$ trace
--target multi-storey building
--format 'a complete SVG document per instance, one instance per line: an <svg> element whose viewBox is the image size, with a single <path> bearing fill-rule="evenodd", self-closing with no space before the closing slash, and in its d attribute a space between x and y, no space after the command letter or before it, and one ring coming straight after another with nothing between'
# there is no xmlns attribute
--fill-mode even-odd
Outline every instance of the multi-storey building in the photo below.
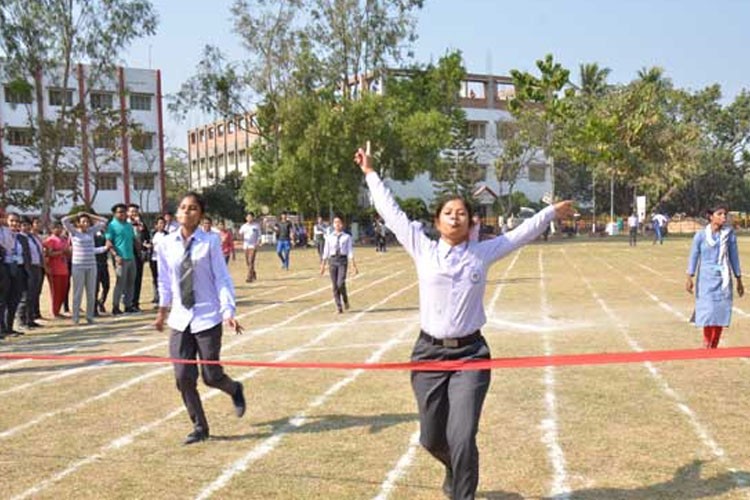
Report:
<svg viewBox="0 0 750 500"><path fill-rule="evenodd" d="M0 192L24 191L38 179L40 167L32 126L36 126L40 107L46 120L58 120L63 104L70 110L76 107L78 119L63 141L55 184L56 195L52 213L57 216L67 213L75 204L89 204L97 213L107 214L115 203L137 203L145 213L162 212L165 199L165 182L161 71L118 67L113 75L95 78L87 65L78 64L71 73L66 88L62 88L60 72L42 75L43 101L40 106L35 100L35 92L25 90L12 82L0 70L0 129L3 133L0 143L0 157L5 156L5 166L0 166ZM24 209L19 212L34 213L36 209Z"/></svg>
<svg viewBox="0 0 750 500"><path fill-rule="evenodd" d="M497 197L508 194L510 190L510 183L499 181L496 172L496 163L503 153L502 127L513 120L508 108L508 102L516 95L510 77L487 75L469 74L462 83L459 103L466 113L470 133L473 138L479 167L476 177L476 188L475 195L481 205L491 205ZM189 130L188 137L191 187L201 189L216 183L229 172L238 171L245 176L250 171L253 163L248 151L251 144L258 138L257 131L250 123L250 116L245 116L232 121L219 121ZM539 152L526 164L513 183L512 190L524 193L529 200L537 202L553 190L551 168L546 158ZM421 198L429 205L436 195L435 181L429 173L423 173L410 182L402 182L385 179L387 183L396 196L403 198ZM381 80L369 80L362 78L352 81L351 95L355 97L367 84L369 91L381 92L386 91ZM484 215L489 215L489 210L484 210Z"/></svg>
<svg viewBox="0 0 750 500"><path fill-rule="evenodd" d="M509 182L499 182L496 172L496 163L503 153L502 126L513 122L513 118L508 109L508 101L516 95L511 78L502 76L469 74L462 83L460 94L460 105L466 114L470 134L474 139L474 146L479 167L475 194L481 205L490 205L497 196L507 195L510 189ZM531 202L537 202L553 190L550 162L539 151L521 171L512 186L513 192L522 192ZM410 182L386 181L396 196L403 198L417 197L423 199L429 205L435 195L435 187L434 180L429 173L423 173Z"/></svg>
<svg viewBox="0 0 750 500"><path fill-rule="evenodd" d="M217 121L188 131L188 155L191 189L202 189L215 184L231 172L236 171L243 176L247 175L251 170L253 162L249 152L250 147L258 138L257 129L254 127L251 114L230 119Z"/></svg>

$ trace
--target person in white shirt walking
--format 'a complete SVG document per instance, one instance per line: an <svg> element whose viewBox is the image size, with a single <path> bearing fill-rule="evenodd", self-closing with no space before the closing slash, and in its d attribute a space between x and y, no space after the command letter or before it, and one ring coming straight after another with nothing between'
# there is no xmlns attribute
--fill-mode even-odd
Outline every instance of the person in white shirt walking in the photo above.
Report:
<svg viewBox="0 0 750 500"><path fill-rule="evenodd" d="M198 228L205 211L205 202L198 193L188 193L181 201L177 213L180 229L166 236L159 245L158 258L159 309L154 325L157 330L162 331L165 323L171 328L169 343L169 355L174 359L216 361L220 359L222 331L222 321L237 334L242 333L242 329L234 317L236 309L234 287L222 254L219 238ZM183 444L192 444L208 439L210 435L208 423L197 388L198 368L195 364L174 363L176 382L194 429L187 437ZM201 364L201 373L205 384L231 395L237 417L244 416L246 406L242 384L230 378L219 364Z"/></svg>
<svg viewBox="0 0 750 500"><path fill-rule="evenodd" d="M571 216L573 212L571 201L559 202L542 210L510 233L482 242L469 241L472 219L472 207L457 195L440 201L433 220L440 237L438 241L431 240L424 234L422 224L410 221L372 167L370 155L359 149L354 157L365 175L375 208L415 262L419 283L421 331L412 352L412 361L490 359L490 351L480 329L486 321L483 300L489 267L496 261L539 236L553 219ZM411 380L419 411L421 444L446 467L443 490L451 499L473 499L478 485L479 465L476 438L482 406L490 381L490 370L467 370L463 371L412 371Z"/></svg>
<svg viewBox="0 0 750 500"><path fill-rule="evenodd" d="M344 308L349 309L349 304L346 283L348 264L351 263L355 275L359 272L355 261L352 240L350 235L344 232L344 226L343 219L338 215L333 218L333 225L334 231L325 237L320 268L320 274L323 275L325 271L326 263L328 263L332 285L334 299L338 313L342 313Z"/></svg>
<svg viewBox="0 0 750 500"><path fill-rule="evenodd" d="M245 257L247 268L247 273L246 282L252 282L257 279L257 275L255 266L256 254L258 248L261 244L261 231L260 226L255 220L254 212L249 212L246 216L246 222L240 227L239 232L243 240L243 249L245 253Z"/></svg>

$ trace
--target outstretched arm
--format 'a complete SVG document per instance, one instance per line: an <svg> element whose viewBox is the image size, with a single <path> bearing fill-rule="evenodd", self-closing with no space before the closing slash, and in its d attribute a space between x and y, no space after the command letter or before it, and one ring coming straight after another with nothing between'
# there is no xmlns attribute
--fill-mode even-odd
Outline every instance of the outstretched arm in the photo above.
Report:
<svg viewBox="0 0 750 500"><path fill-rule="evenodd" d="M360 167L365 176L366 181L371 193L373 202L378 213L408 253L414 257L417 255L422 244L429 243L429 239L423 234L421 224L410 221L407 216L401 209L372 166L372 157L360 148L355 155L355 161Z"/></svg>

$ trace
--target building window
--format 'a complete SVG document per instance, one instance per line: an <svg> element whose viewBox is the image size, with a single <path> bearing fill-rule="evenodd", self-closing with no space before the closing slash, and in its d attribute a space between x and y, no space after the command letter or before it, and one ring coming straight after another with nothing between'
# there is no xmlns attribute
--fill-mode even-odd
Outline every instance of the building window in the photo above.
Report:
<svg viewBox="0 0 750 500"><path fill-rule="evenodd" d="M217 127L217 135L218 137L222 137L224 134L224 126L223 124L219 124Z"/></svg>
<svg viewBox="0 0 750 500"><path fill-rule="evenodd" d="M31 104L33 101L33 96L30 87L19 85L5 85L4 88L5 102L11 104Z"/></svg>
<svg viewBox="0 0 750 500"><path fill-rule="evenodd" d="M64 102L65 106L72 106L73 102L73 91L69 89L65 90L61 89L49 89L48 93L49 101L50 106L62 106Z"/></svg>
<svg viewBox="0 0 750 500"><path fill-rule="evenodd" d="M151 173L134 173L133 176L133 189L140 191L150 191L154 190L155 180L155 175Z"/></svg>
<svg viewBox="0 0 750 500"><path fill-rule="evenodd" d="M195 144L196 142L196 135L194 132L190 134L190 140L191 144Z"/></svg>
<svg viewBox="0 0 750 500"><path fill-rule="evenodd" d="M72 147L76 146L76 132L75 128L71 127L66 130L63 130L62 136L61 138L62 146L67 147Z"/></svg>
<svg viewBox="0 0 750 500"><path fill-rule="evenodd" d="M31 190L38 178L36 173L26 172L16 172L6 172L5 177L6 186L10 190Z"/></svg>
<svg viewBox="0 0 750 500"><path fill-rule="evenodd" d="M132 142L133 148L139 151L150 150L154 149L154 145L155 133L149 132L139 132L134 134L132 138Z"/></svg>
<svg viewBox="0 0 750 500"><path fill-rule="evenodd" d="M118 191L118 175L109 173L97 173L96 176L96 186L99 191Z"/></svg>
<svg viewBox="0 0 750 500"><path fill-rule="evenodd" d="M113 109L113 94L104 92L92 92L90 96L90 101L92 109Z"/></svg>
<svg viewBox="0 0 750 500"><path fill-rule="evenodd" d="M130 95L130 109L136 110L151 111L152 94L144 94L134 93Z"/></svg>
<svg viewBox="0 0 750 500"><path fill-rule="evenodd" d="M19 146L32 146L33 142L33 132L31 128L8 128L6 132L7 140L10 145Z"/></svg>
<svg viewBox="0 0 750 500"><path fill-rule="evenodd" d="M244 117L240 117L238 121L238 128L241 130L246 130L246 120Z"/></svg>
<svg viewBox="0 0 750 500"><path fill-rule="evenodd" d="M56 178L55 185L56 190L64 190L73 191L77 190L77 174L73 172L63 172L57 174Z"/></svg>
<svg viewBox="0 0 750 500"><path fill-rule="evenodd" d="M546 165L528 165L528 178L530 182L545 182L546 178L546 172L547 168Z"/></svg>
<svg viewBox="0 0 750 500"><path fill-rule="evenodd" d="M214 139L214 128L212 127L208 129L208 138L209 140Z"/></svg>
<svg viewBox="0 0 750 500"><path fill-rule="evenodd" d="M233 165L236 163L235 156L235 152L236 151L232 150L227 153L228 158L228 164Z"/></svg>
<svg viewBox="0 0 750 500"><path fill-rule="evenodd" d="M246 152L245 150L240 150L238 154L239 161L240 163L244 163L245 162Z"/></svg>
<svg viewBox="0 0 750 500"><path fill-rule="evenodd" d="M486 122L468 122L468 132L471 137L475 139L485 140L486 136Z"/></svg>
<svg viewBox="0 0 750 500"><path fill-rule="evenodd" d="M227 124L227 134L233 134L235 130L235 122L233 121L229 121Z"/></svg>
<svg viewBox="0 0 750 500"><path fill-rule="evenodd" d="M200 142L203 142L205 139L205 130L200 130L199 134L199 138Z"/></svg>
<svg viewBox="0 0 750 500"><path fill-rule="evenodd" d="M116 149L117 138L120 133L112 129L102 128L94 129L93 136L93 143L95 148Z"/></svg>
<svg viewBox="0 0 750 500"><path fill-rule="evenodd" d="M499 83L499 81L496 85L496 99L499 101L508 101L514 98L515 94L515 88L513 84L507 83Z"/></svg>

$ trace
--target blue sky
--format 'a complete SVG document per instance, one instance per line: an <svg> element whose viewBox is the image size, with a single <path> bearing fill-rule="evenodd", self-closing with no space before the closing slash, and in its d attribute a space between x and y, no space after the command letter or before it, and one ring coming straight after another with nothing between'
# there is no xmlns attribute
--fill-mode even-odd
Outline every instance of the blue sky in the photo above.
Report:
<svg viewBox="0 0 750 500"><path fill-rule="evenodd" d="M534 62L549 52L575 75L580 62L594 62L611 69L610 82L628 82L645 66L661 66L677 86L694 90L719 82L728 101L744 89L750 89L750 0L512 0L425 0L425 8L418 13L418 39L414 46L416 60L420 62L435 60L448 50L457 49L462 51L468 72L506 74L512 69L535 70ZM137 42L123 57L128 66L162 69L164 93L173 93L192 74L205 44L219 45L234 61L243 58L243 51L232 31L229 10L232 0L152 0L161 18L157 35ZM164 126L168 145L185 147L187 129L212 118L195 113L180 124L169 115Z"/></svg>

